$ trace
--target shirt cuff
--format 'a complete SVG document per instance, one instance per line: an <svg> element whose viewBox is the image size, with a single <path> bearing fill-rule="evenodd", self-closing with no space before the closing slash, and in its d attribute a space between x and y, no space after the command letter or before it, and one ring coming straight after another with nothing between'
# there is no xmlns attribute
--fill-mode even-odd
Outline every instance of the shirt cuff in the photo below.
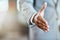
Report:
<svg viewBox="0 0 60 40"><path fill-rule="evenodd" d="M34 21L32 21L34 17L36 14L37 13L34 13L31 18L30 21L32 25L34 25L36 24L32 22Z"/></svg>

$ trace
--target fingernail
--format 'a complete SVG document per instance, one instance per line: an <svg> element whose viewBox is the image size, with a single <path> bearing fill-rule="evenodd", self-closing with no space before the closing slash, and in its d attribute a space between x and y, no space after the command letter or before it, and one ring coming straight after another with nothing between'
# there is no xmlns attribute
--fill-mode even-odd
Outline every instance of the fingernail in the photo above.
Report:
<svg viewBox="0 0 60 40"><path fill-rule="evenodd" d="M44 30L44 32L49 32L46 30Z"/></svg>
<svg viewBox="0 0 60 40"><path fill-rule="evenodd" d="M49 25L47 30L49 31Z"/></svg>
<svg viewBox="0 0 60 40"><path fill-rule="evenodd" d="M46 9L47 6L47 2L44 3Z"/></svg>
<svg viewBox="0 0 60 40"><path fill-rule="evenodd" d="M47 32L49 31L44 31Z"/></svg>
<svg viewBox="0 0 60 40"><path fill-rule="evenodd" d="M45 2L45 5L47 5L47 2Z"/></svg>
<svg viewBox="0 0 60 40"><path fill-rule="evenodd" d="M47 29L48 31L50 30L48 29Z"/></svg>
<svg viewBox="0 0 60 40"><path fill-rule="evenodd" d="M49 24L48 27L49 29Z"/></svg>
<svg viewBox="0 0 60 40"><path fill-rule="evenodd" d="M48 32L50 30L48 29L46 30L44 30L44 32Z"/></svg>

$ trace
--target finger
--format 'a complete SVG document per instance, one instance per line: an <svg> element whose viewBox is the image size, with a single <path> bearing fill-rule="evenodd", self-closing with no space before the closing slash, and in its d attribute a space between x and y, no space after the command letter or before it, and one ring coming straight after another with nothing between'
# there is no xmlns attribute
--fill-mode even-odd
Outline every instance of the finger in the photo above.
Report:
<svg viewBox="0 0 60 40"><path fill-rule="evenodd" d="M44 27L40 25L39 27L39 25L37 26L45 32L46 32L50 31L46 28L42 28Z"/></svg>
<svg viewBox="0 0 60 40"><path fill-rule="evenodd" d="M39 25L37 21L37 23L39 27L40 28L46 30L50 29L49 28L48 26L44 26L44 25L40 23Z"/></svg>
<svg viewBox="0 0 60 40"><path fill-rule="evenodd" d="M38 21L36 25L40 28L43 28L44 25L40 24L38 24Z"/></svg>
<svg viewBox="0 0 60 40"><path fill-rule="evenodd" d="M37 22L38 27L44 29L48 29L48 27L43 25L43 24L40 23L40 24Z"/></svg>
<svg viewBox="0 0 60 40"><path fill-rule="evenodd" d="M49 31L49 25L46 26L48 27L47 31Z"/></svg>
<svg viewBox="0 0 60 40"><path fill-rule="evenodd" d="M40 10L40 14L42 12L44 12L45 8L46 10L47 4L46 2L45 2Z"/></svg>
<svg viewBox="0 0 60 40"><path fill-rule="evenodd" d="M47 5L47 3L45 2L42 7L39 11L38 14L42 16L43 18L44 14L44 10L46 9Z"/></svg>
<svg viewBox="0 0 60 40"><path fill-rule="evenodd" d="M49 27L47 25L47 29L42 30L45 32L48 32L49 31Z"/></svg>
<svg viewBox="0 0 60 40"><path fill-rule="evenodd" d="M47 26L45 27L49 28L49 26L46 20L44 19L45 20L38 19L40 20L36 21L42 25Z"/></svg>
<svg viewBox="0 0 60 40"><path fill-rule="evenodd" d="M46 21L43 17L39 16L38 17L37 19L42 22L46 25L47 22Z"/></svg>
<svg viewBox="0 0 60 40"><path fill-rule="evenodd" d="M47 27L47 25L40 21L40 20L36 21L39 22L37 23Z"/></svg>
<svg viewBox="0 0 60 40"><path fill-rule="evenodd" d="M47 30L43 30L44 32L48 32L49 30L48 28Z"/></svg>
<svg viewBox="0 0 60 40"><path fill-rule="evenodd" d="M43 30L44 32L48 32L48 30Z"/></svg>
<svg viewBox="0 0 60 40"><path fill-rule="evenodd" d="M49 32L48 31L46 28L39 28L41 29L45 32Z"/></svg>
<svg viewBox="0 0 60 40"><path fill-rule="evenodd" d="M47 28L41 28L44 32L48 32L50 30Z"/></svg>

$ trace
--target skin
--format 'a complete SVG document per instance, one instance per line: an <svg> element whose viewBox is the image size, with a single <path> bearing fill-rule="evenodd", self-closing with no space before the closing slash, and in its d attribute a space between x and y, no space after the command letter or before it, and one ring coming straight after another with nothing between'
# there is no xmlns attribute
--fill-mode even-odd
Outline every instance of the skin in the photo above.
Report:
<svg viewBox="0 0 60 40"><path fill-rule="evenodd" d="M47 3L44 3L40 10L39 10L35 16L34 15L33 21L37 26L37 27L41 29L45 32L48 32L49 30L49 26L47 22L43 17L44 16L44 12L47 6Z"/></svg>

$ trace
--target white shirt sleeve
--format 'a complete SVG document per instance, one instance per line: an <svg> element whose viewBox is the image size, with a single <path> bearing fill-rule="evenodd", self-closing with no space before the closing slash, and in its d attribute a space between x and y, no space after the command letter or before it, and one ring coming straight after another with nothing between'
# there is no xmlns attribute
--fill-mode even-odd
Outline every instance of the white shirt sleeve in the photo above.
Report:
<svg viewBox="0 0 60 40"><path fill-rule="evenodd" d="M32 22L34 21L32 21L37 12L33 14L30 20L31 24L34 25L36 24Z"/></svg>

